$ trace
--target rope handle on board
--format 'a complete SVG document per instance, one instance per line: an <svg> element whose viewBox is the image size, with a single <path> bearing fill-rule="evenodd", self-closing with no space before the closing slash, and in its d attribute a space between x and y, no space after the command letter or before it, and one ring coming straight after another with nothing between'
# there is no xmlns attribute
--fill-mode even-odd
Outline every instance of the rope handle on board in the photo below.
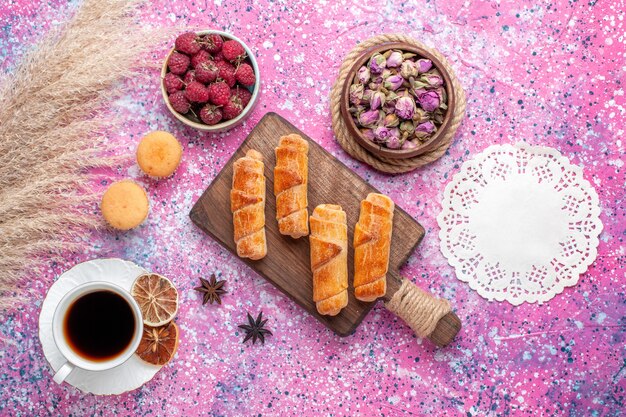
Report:
<svg viewBox="0 0 626 417"><path fill-rule="evenodd" d="M436 298L427 292L421 289L404 277L400 288L385 305L386 308L405 321L413 330L418 337L428 338L439 346L444 346L450 343L461 328L461 321L452 310L448 300Z"/></svg>

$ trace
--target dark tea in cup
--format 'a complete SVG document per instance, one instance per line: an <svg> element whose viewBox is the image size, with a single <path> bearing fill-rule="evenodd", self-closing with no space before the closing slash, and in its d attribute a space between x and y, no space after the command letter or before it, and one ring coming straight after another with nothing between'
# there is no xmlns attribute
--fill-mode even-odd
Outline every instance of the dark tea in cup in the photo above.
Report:
<svg viewBox="0 0 626 417"><path fill-rule="evenodd" d="M135 315L131 306L122 296L112 291L102 290L85 294L76 299L68 308L63 321L63 332L65 340L74 352L84 359L96 362L110 361L126 351L133 340L136 329Z"/></svg>

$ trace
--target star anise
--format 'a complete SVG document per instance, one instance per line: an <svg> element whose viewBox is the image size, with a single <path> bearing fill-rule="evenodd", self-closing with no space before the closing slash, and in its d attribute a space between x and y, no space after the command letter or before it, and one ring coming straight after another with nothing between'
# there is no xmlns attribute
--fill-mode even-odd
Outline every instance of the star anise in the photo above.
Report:
<svg viewBox="0 0 626 417"><path fill-rule="evenodd" d="M220 296L226 293L226 291L223 287L227 280L223 280L217 281L217 280L214 274L212 274L209 281L203 278L199 278L201 282L201 286L193 288L197 291L203 293L203 305L205 305L208 301L211 305L215 302L221 305L221 300Z"/></svg>
<svg viewBox="0 0 626 417"><path fill-rule="evenodd" d="M239 325L238 327L246 331L246 335L242 343L244 343L250 339L252 339L252 343L255 344L257 339L259 339L263 345L265 340L265 335L272 335L272 332L264 327L268 319L262 319L262 313L261 311L255 321L250 314L251 313L247 313L248 323L250 324Z"/></svg>

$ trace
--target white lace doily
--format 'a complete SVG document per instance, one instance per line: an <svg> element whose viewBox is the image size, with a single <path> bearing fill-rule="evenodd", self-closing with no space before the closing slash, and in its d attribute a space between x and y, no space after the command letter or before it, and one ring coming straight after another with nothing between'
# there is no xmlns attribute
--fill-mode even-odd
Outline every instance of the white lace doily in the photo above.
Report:
<svg viewBox="0 0 626 417"><path fill-rule="evenodd" d="M454 268L459 279L466 282L482 296L490 300L507 301L514 305L537 302L542 303L562 292L565 287L575 285L579 277L595 259L597 254L598 236L602 229L597 193L584 177L580 168L572 164L555 149L531 146L521 143L514 145L494 145L463 164L461 170L445 188L441 212L438 217L442 252Z"/></svg>

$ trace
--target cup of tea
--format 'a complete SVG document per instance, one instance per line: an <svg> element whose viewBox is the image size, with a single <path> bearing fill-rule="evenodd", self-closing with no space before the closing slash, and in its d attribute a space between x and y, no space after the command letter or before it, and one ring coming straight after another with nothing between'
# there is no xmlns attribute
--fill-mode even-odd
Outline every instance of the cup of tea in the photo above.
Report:
<svg viewBox="0 0 626 417"><path fill-rule="evenodd" d="M143 321L141 311L137 303L129 292L112 283L99 281L86 283L76 287L62 298L54 313L52 323L53 337L57 347L67 362L62 365L54 376L54 381L61 384L76 367L91 371L104 371L120 365L127 361L137 349L143 333Z"/></svg>

